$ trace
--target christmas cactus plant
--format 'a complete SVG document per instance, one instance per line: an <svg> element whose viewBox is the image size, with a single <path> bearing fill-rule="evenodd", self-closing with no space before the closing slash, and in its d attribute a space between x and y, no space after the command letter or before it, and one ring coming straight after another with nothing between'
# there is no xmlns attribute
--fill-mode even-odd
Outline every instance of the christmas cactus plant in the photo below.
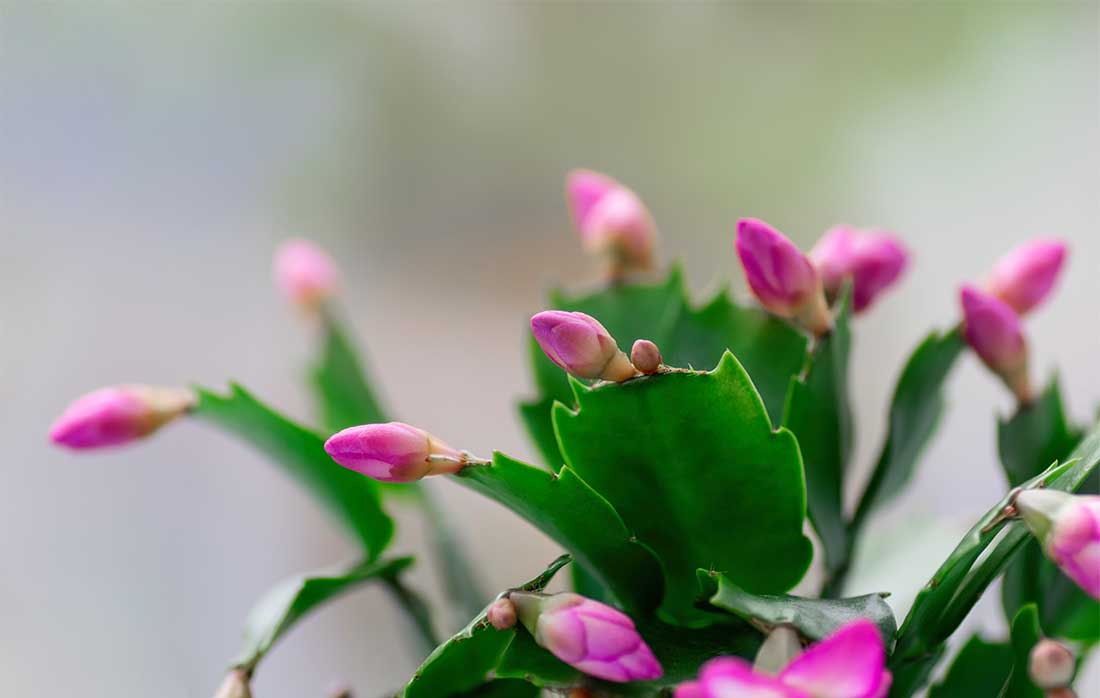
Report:
<svg viewBox="0 0 1100 698"><path fill-rule="evenodd" d="M1100 427L1069 421L1056 383L1034 385L1023 318L1051 296L1065 259L1065 245L1044 239L1013 250L982 281L960 286L958 319L925 337L900 369L879 453L854 508L843 505L853 469L853 421L849 398L849 355L857 323L908 269L910 253L890 233L836 226L807 254L763 220L743 219L736 226L728 263L740 265L757 303L736 303L725 290L697 305L687 298L679 269L658 269L654 220L636 193L605 175L578 170L567 177L567 201L583 246L606 261L606 284L584 295L556 291L530 322L530 351L536 394L518 408L543 464L527 464L500 452L478 456L462 449L461 437L396 421L379 400L337 311L338 269L324 252L305 240L286 243L275 255L275 279L284 294L319 326L319 354L309 384L319 410L316 425L298 425L236 384L220 391L130 385L104 388L75 401L49 432L55 444L89 450L134 442L178 419L198 420L248 442L300 483L362 549L358 561L284 580L258 602L245 623L245 642L216 696L242 698L270 648L317 607L364 583L386 586L417 628L422 664L393 694L407 698L570 696L672 696L686 698L904 698L927 690L932 697L1070 697L1076 666L1100 638L1100 511L1096 465L1100 462ZM968 347L1009 388L1019 407L998 425L998 448L1006 479L1002 492L974 492L973 527L928 579L903 618L895 618L882 593L848 597L845 585L853 557L876 514L907 485L945 409L944 386ZM560 545L565 554L543 571L517 569L514 588L483 590L442 513L417 480L442 476L508 508ZM413 559L390 554L395 506L419 506L433 530L451 612L467 622L449 637L437 636L437 616L405 578ZM1011 633L1002 640L969 637L950 664L936 671L961 623L994 581L1003 577L1002 602ZM804 596L789 595L817 557L822 579ZM568 566L573 592L546 593L549 581Z"/></svg>

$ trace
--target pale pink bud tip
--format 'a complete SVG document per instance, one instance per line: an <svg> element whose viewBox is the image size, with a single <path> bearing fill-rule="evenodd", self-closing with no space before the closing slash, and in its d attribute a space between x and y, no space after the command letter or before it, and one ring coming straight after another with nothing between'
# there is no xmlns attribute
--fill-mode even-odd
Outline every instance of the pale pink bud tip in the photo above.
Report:
<svg viewBox="0 0 1100 698"><path fill-rule="evenodd" d="M246 673L243 669L234 669L227 676L216 692L214 698L251 698L252 695L250 690L249 679Z"/></svg>
<svg viewBox="0 0 1100 698"><path fill-rule="evenodd" d="M338 464L377 480L385 482L413 482L429 475L459 472L467 463L467 457L421 429L400 422L391 422L352 427L342 430L328 439L324 446L325 450Z"/></svg>
<svg viewBox="0 0 1100 698"><path fill-rule="evenodd" d="M308 240L300 239L292 239L281 244L276 252L274 260L274 275L276 283L281 292L293 303L307 309L313 309L320 303L337 292L339 284L339 271L332 259L323 249Z"/></svg>
<svg viewBox="0 0 1100 698"><path fill-rule="evenodd" d="M50 428L49 437L53 443L75 449L91 449L125 444L150 434L194 405L194 396L188 389L164 388L139 385L123 385L103 388L82 396L68 406Z"/></svg>
<svg viewBox="0 0 1100 698"><path fill-rule="evenodd" d="M1100 495L1070 495L1059 491L1039 489L1022 491L1017 497L1015 504L1025 522L1039 540L1045 552L1067 576L1092 597L1100 599Z"/></svg>
<svg viewBox="0 0 1100 698"><path fill-rule="evenodd" d="M575 170L566 177L566 194L574 224L580 234L585 249L596 253L607 254L612 264L612 274L616 276L624 273L650 269L652 265L656 234L656 227L649 212L636 194L610 177L588 170Z"/></svg>
<svg viewBox="0 0 1100 698"><path fill-rule="evenodd" d="M782 317L794 319L817 335L827 331L831 322L826 305L821 281L811 261L790 240L767 224L757 219L742 219L738 222L735 247L751 291L767 310Z"/></svg>
<svg viewBox="0 0 1100 698"><path fill-rule="evenodd" d="M573 593L565 593L549 596L524 592L512 592L510 596L517 607L520 620L538 643L564 662L589 675L612 682L643 681L657 679L663 675L662 667L648 646L638 633L632 620L625 614L604 604Z"/></svg>
<svg viewBox="0 0 1100 698"><path fill-rule="evenodd" d="M1019 317L1011 307L997 298L967 285L961 289L960 297L963 313L964 334L969 344L987 366L1002 378L1022 402L1030 400L1030 388L1027 372L1028 350Z"/></svg>
<svg viewBox="0 0 1100 698"><path fill-rule="evenodd" d="M1029 676L1038 688L1049 689L1067 686L1072 681L1075 670L1076 660L1073 652L1063 645L1053 640L1044 638L1032 648L1029 658Z"/></svg>
<svg viewBox="0 0 1100 698"><path fill-rule="evenodd" d="M507 598L499 598L490 605L487 610L487 617L491 625L498 630L508 629L514 627L517 621L517 615L516 608L513 602Z"/></svg>
<svg viewBox="0 0 1100 698"><path fill-rule="evenodd" d="M602 378L606 380L619 381L632 377L634 370L628 359L605 328L595 319L583 313L560 311L543 311L532 317L531 326L535 338L543 351L551 361L574 376L591 379Z"/></svg>
<svg viewBox="0 0 1100 698"><path fill-rule="evenodd" d="M1013 249L996 263L987 281L987 289L1022 315L1030 311L1045 301L1052 291L1064 263L1067 252L1066 243L1057 240L1041 239L1023 244Z"/></svg>
<svg viewBox="0 0 1100 698"><path fill-rule="evenodd" d="M890 233L874 231L858 231L848 226L835 226L817 243L809 255L821 276L825 289L831 294L837 294L846 278L851 278L853 286L853 309L858 313L867 309L878 297L898 280L908 265L909 253L901 242Z"/></svg>
<svg viewBox="0 0 1100 698"><path fill-rule="evenodd" d="M657 371L660 367L662 363L662 356L656 344L649 340L639 339L632 346L630 357L631 362L636 369L642 373L647 374L651 374Z"/></svg>

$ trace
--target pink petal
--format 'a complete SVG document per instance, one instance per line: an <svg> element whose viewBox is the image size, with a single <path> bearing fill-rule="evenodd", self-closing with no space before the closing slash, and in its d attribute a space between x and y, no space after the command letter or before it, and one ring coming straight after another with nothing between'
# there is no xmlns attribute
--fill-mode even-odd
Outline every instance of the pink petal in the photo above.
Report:
<svg viewBox="0 0 1100 698"><path fill-rule="evenodd" d="M820 642L811 646L789 664L780 674L779 679L783 684L803 691L816 698L875 698L884 679L885 648L877 627L869 620L861 619L848 624Z"/></svg>
<svg viewBox="0 0 1100 698"><path fill-rule="evenodd" d="M709 661L703 665L699 675L699 681L702 685L706 698L809 698L807 694L793 687L787 686L774 677L754 673L751 666L744 660L732 657L723 657Z"/></svg>

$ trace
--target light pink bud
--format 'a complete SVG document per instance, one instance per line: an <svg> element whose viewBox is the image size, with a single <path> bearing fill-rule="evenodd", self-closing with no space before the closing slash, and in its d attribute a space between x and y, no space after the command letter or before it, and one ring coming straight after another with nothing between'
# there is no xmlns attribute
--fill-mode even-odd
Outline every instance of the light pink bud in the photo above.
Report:
<svg viewBox="0 0 1100 698"><path fill-rule="evenodd" d="M653 680L664 675L661 665L636 630L633 621L625 614L604 604L573 593L562 593L551 596L517 591L509 594L517 609L520 621L540 645L564 662L591 676L614 682Z"/></svg>
<svg viewBox="0 0 1100 698"><path fill-rule="evenodd" d="M856 313L865 311L878 297L898 280L908 264L908 252L898 239L890 233L875 231L858 231L848 226L836 226L827 232L809 254L820 275L826 290L829 294L836 294L842 286L845 279L851 277L853 286L853 307Z"/></svg>
<svg viewBox="0 0 1100 698"><path fill-rule="evenodd" d="M996 296L1015 309L1020 315L1024 315L1045 301L1054 287L1065 260L1067 249L1066 243L1058 240L1038 239L1021 245L1013 249L996 263L987 281L986 287L990 293Z"/></svg>
<svg viewBox="0 0 1100 698"><path fill-rule="evenodd" d="M635 372L629 360L605 328L592 317L580 312L552 311L542 311L531 318L532 331L541 348L551 361L574 376L591 379L600 378L612 381L622 381L634 376Z"/></svg>
<svg viewBox="0 0 1100 698"><path fill-rule="evenodd" d="M1051 639L1043 638L1032 648L1029 658L1029 675L1033 683L1040 688L1049 689L1067 686L1072 681L1075 670L1076 660L1073 652L1063 645Z"/></svg>
<svg viewBox="0 0 1100 698"><path fill-rule="evenodd" d="M738 222L735 246L750 288L756 297L767 310L782 317L794 319L805 328L818 335L828 331L831 321L821 281L810 260L790 240L767 224L757 219L742 219Z"/></svg>
<svg viewBox="0 0 1100 698"><path fill-rule="evenodd" d="M1042 545L1045 552L1067 576L1092 597L1100 599L1100 495L1073 495L1055 490L1031 489L1020 492L1014 503L1025 522Z"/></svg>
<svg viewBox="0 0 1100 698"><path fill-rule="evenodd" d="M281 244L277 250L274 259L274 277L277 285L283 294L294 304L309 310L315 309L320 303L336 293L339 286L339 271L332 259L323 249L308 240L300 239L292 239Z"/></svg>
<svg viewBox="0 0 1100 698"><path fill-rule="evenodd" d="M99 389L83 396L70 404L50 428L49 437L53 443L75 449L91 449L125 444L150 434L194 405L194 397L190 390L139 385L122 385Z"/></svg>
<svg viewBox="0 0 1100 698"><path fill-rule="evenodd" d="M377 480L385 482L413 482L430 475L455 473L467 465L467 456L421 429L400 422L391 422L351 427L343 430L329 438L324 445L325 450L338 464Z"/></svg>
<svg viewBox="0 0 1100 698"><path fill-rule="evenodd" d="M649 340L639 339L633 344L630 356L630 361L637 370L645 374L651 374L656 372L660 367L662 363L662 357L656 344Z"/></svg>
<svg viewBox="0 0 1100 698"><path fill-rule="evenodd" d="M1028 373L1028 354L1027 345L1018 315L1010 306L995 297L966 285L961 291L960 295L964 318L964 333L968 342L984 363L1010 387L1022 404L1031 400L1031 391Z"/></svg>
<svg viewBox="0 0 1100 698"><path fill-rule="evenodd" d="M251 698L251 694L248 675L243 669L234 669L227 676L216 692L214 698Z"/></svg>
<svg viewBox="0 0 1100 698"><path fill-rule="evenodd" d="M616 276L635 271L644 271L652 268L656 235L656 227L649 212L636 194L610 177L588 170L574 170L567 175L566 194L574 224L581 236L582 243L587 251L607 255L611 261L611 274Z"/></svg>
<svg viewBox="0 0 1100 698"><path fill-rule="evenodd" d="M513 602L509 599L505 597L496 600L487 608L487 617L491 625L498 630L508 629L514 627L517 621L516 608Z"/></svg>
<svg viewBox="0 0 1100 698"><path fill-rule="evenodd" d="M826 291L830 294L836 294L841 288L844 282L852 273L855 262L855 249L859 232L849 225L837 225L829 229L818 241L808 255L819 274Z"/></svg>

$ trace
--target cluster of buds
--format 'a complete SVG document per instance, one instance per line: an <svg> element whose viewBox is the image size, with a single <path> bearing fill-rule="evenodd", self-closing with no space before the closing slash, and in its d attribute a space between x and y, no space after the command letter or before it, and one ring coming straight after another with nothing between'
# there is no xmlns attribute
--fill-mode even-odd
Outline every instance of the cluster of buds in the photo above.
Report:
<svg viewBox="0 0 1100 698"><path fill-rule="evenodd" d="M322 303L337 293L340 285L340 274L338 268L328 253L312 242L302 239L292 239L281 244L275 252L273 267L273 274L276 285L286 298L294 305L308 312L315 312Z"/></svg>
<svg viewBox="0 0 1100 698"><path fill-rule="evenodd" d="M653 267L654 251L656 240L656 227L650 213L635 193L610 177L590 170L574 170L568 174L566 182L566 196L574 224L579 233L584 249L607 259L609 278L616 280L631 273L648 271Z"/></svg>
<svg viewBox="0 0 1100 698"><path fill-rule="evenodd" d="M1059 241L1038 240L1019 246L1011 251L996 264L983 289L968 285L961 288L960 297L963 314L963 331L967 341L981 359L1009 388L1021 404L1029 403L1033 396L1028 367L1028 347L1020 318L1048 299L1066 258L1066 246Z"/></svg>
<svg viewBox="0 0 1100 698"><path fill-rule="evenodd" d="M1038 540L1044 551L1061 569L1072 580L1089 595L1100 600L1100 495L1072 495L1061 491L1045 489L1029 489L1021 492L1015 497L1014 506L1025 523Z"/></svg>
<svg viewBox="0 0 1100 698"><path fill-rule="evenodd" d="M77 450L92 449L122 445L147 436L184 413L194 405L195 398L191 390L141 385L121 385L98 389L79 398L69 405L50 427L49 437L53 443Z"/></svg>
<svg viewBox="0 0 1100 698"><path fill-rule="evenodd" d="M424 430L399 422L392 422L349 427L330 437L324 444L325 451L338 464L379 481L407 483L417 481L426 476L455 473L470 465L486 465L489 461L477 458L465 451L456 450Z"/></svg>
<svg viewBox="0 0 1100 698"><path fill-rule="evenodd" d="M827 698L886 698L893 678L885 666L885 647L877 627L869 620L860 619L844 626L828 637L796 654L779 668L765 666L759 660L755 666L738 657L719 657L704 664L696 680L678 685L674 698ZM781 644L791 646L785 636Z"/></svg>

